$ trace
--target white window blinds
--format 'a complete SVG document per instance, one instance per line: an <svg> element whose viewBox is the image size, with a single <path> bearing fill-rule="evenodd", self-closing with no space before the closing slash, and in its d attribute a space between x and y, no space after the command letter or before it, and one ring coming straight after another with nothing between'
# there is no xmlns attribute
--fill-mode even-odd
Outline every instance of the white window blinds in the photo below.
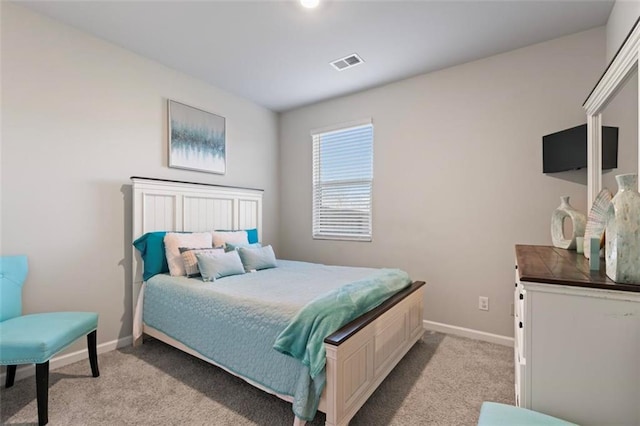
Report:
<svg viewBox="0 0 640 426"><path fill-rule="evenodd" d="M319 239L371 241L372 235L372 214L373 146L373 127L371 123L328 131L312 133L313 143L313 237Z"/></svg>

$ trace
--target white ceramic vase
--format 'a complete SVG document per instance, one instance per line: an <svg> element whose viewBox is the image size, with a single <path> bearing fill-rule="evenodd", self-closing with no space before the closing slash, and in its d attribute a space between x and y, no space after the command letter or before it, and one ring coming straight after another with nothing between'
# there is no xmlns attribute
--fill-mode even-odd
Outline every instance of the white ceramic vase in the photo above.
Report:
<svg viewBox="0 0 640 426"><path fill-rule="evenodd" d="M638 174L624 174L615 176L619 189L612 199L607 214L605 233L605 247L606 273L609 278L618 283L640 283L640 193L638 193Z"/></svg>
<svg viewBox="0 0 640 426"><path fill-rule="evenodd" d="M586 224L586 216L572 207L569 203L569 196L563 196L559 207L553 212L551 220L551 232L553 245L556 247L566 249L576 249L576 238L584 236ZM573 229L572 234L569 238L565 238L563 226L563 222L568 217L572 222Z"/></svg>

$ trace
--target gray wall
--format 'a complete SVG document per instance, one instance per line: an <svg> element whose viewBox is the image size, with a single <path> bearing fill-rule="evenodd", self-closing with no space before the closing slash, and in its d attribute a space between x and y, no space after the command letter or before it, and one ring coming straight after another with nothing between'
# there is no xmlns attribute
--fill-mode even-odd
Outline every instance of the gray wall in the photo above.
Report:
<svg viewBox="0 0 640 426"><path fill-rule="evenodd" d="M513 335L511 311L513 284L514 244L550 244L550 217L563 195L570 195L573 206L586 212L586 170L544 176L542 172L541 136L586 122L586 117L581 105L605 67L605 28L599 28L437 72L416 77L357 94L290 111L280 116L281 257L335 264L399 267L408 271L413 278L427 281L425 313L427 320L508 336ZM313 240L311 236L311 129L366 118L373 118L375 136L374 149L373 242L365 243ZM490 297L490 312L478 311L478 296Z"/></svg>
<svg viewBox="0 0 640 426"><path fill-rule="evenodd" d="M12 3L2 2L2 66L1 249L2 254L25 254L29 255L30 271L24 290L24 309L26 313L61 310L86 310L100 312L99 341L103 343L131 335L131 194L129 177L133 175L220 184L264 188L264 240L278 246L278 178L277 115L268 110L115 46L36 14ZM167 97L227 117L228 173L224 176L167 168L167 138L166 101Z"/></svg>
<svg viewBox="0 0 640 426"><path fill-rule="evenodd" d="M605 29L593 30L282 114L279 121L274 113L149 60L31 12L13 3L1 2L2 72L2 112L0 249L3 254L27 253L31 264L24 294L24 312L83 309L100 312L100 343L129 336L131 328L131 207L129 177L135 175L264 188L264 240L275 245L279 257L339 264L401 267L427 282L426 319L511 336L511 302L513 247L516 243L549 244L549 218L561 195L571 195L573 206L586 210L586 175L583 171L550 176L541 174L541 135L585 122L581 104L605 66ZM311 240L311 158L309 130L372 116L375 127L374 237L372 244ZM222 176L166 168L166 98L174 99L227 117L229 173ZM479 295L491 297L490 312L476 309Z"/></svg>
<svg viewBox="0 0 640 426"><path fill-rule="evenodd" d="M614 4L606 25L606 59L608 63L611 60L625 39L640 15L640 0L617 0Z"/></svg>

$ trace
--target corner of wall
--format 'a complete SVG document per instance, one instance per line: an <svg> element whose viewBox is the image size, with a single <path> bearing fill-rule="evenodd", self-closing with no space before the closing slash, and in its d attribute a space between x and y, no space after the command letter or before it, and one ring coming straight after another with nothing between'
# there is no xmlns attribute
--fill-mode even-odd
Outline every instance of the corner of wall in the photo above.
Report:
<svg viewBox="0 0 640 426"><path fill-rule="evenodd" d="M616 0L609 16L606 26L606 59L607 63L611 61L627 36L640 16L640 0Z"/></svg>

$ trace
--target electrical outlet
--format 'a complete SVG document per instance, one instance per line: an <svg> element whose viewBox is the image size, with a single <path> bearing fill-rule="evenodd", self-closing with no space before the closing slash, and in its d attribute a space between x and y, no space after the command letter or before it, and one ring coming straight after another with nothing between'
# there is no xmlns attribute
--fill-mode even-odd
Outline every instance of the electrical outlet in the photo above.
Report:
<svg viewBox="0 0 640 426"><path fill-rule="evenodd" d="M488 311L489 309L489 298L484 296L480 296L479 299L479 309L482 310Z"/></svg>

